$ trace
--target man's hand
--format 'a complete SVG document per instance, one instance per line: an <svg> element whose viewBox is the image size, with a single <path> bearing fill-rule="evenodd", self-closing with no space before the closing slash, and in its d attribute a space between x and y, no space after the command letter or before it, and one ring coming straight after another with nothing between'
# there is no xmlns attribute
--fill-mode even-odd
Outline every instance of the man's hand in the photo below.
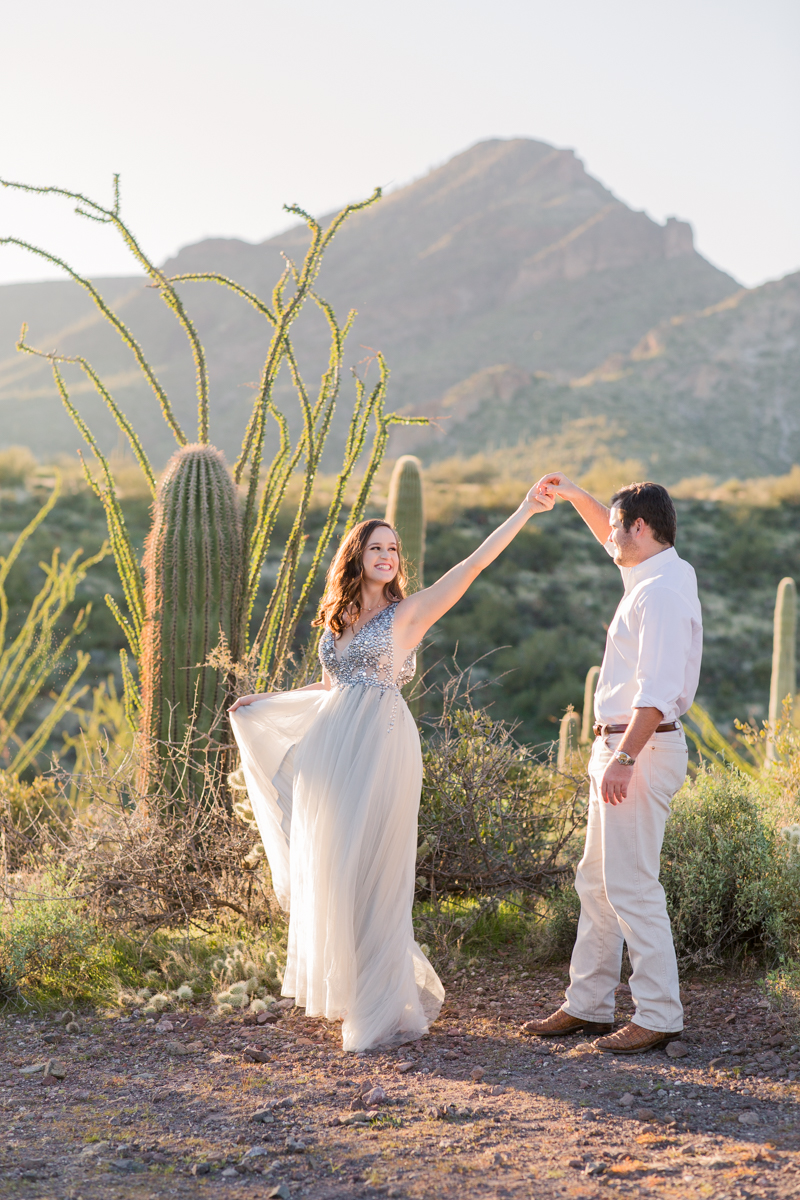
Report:
<svg viewBox="0 0 800 1200"><path fill-rule="evenodd" d="M615 759L611 760L605 771L601 780L600 791L602 799L607 803L614 805L621 803L627 796L628 789L634 770L634 766L624 766Z"/></svg>
<svg viewBox="0 0 800 1200"><path fill-rule="evenodd" d="M566 500L570 500L582 490L561 472L553 472L543 476L533 488L533 492L560 498Z"/></svg>
<svg viewBox="0 0 800 1200"><path fill-rule="evenodd" d="M648 743L663 719L662 711L654 707L644 707L633 710L632 718L624 735L616 749L616 753L622 751L635 759ZM622 802L627 796L627 790L634 771L634 766L625 766L612 757L601 780L600 791L603 800L614 805Z"/></svg>
<svg viewBox="0 0 800 1200"><path fill-rule="evenodd" d="M534 487L533 492L543 496L558 497L572 503L598 540L604 544L610 535L609 512L607 508L559 471L545 474Z"/></svg>

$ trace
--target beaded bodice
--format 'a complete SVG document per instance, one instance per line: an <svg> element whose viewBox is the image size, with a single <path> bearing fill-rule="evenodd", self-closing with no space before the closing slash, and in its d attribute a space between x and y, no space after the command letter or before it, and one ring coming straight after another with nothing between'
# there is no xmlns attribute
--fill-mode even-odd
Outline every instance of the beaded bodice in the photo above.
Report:
<svg viewBox="0 0 800 1200"><path fill-rule="evenodd" d="M413 678L416 665L416 656L414 650L408 655L396 674L394 662L393 618L397 603L392 603L370 620L356 633L343 652L341 658L337 657L334 637L331 630L325 630L319 645L320 660L335 686L343 687L361 684L385 690L397 690Z"/></svg>

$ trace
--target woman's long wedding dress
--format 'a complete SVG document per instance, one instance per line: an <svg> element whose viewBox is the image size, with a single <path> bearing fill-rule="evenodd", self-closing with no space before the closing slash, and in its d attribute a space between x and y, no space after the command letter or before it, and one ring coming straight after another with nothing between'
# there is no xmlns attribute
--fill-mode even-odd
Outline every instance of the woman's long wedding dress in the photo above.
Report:
<svg viewBox="0 0 800 1200"><path fill-rule="evenodd" d="M319 656L334 685L330 691L297 691L267 696L230 714L251 802L269 861L277 899L290 916L287 964L282 991L310 1014L343 1019L343 1045L346 1050L362 1050L381 1044L396 1044L422 1036L438 1014L445 994L440 980L414 939L411 912L415 881L417 819L422 777L422 761L417 727L398 689L413 677L415 660L413 652L396 671L393 631L395 603L367 622L353 637L339 659L331 630L324 631Z"/></svg>

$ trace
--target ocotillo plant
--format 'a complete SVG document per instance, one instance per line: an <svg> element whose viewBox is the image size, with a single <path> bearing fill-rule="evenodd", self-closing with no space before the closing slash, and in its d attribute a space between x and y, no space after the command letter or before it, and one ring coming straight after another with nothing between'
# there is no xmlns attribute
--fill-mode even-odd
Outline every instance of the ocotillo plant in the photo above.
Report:
<svg viewBox="0 0 800 1200"><path fill-rule="evenodd" d="M600 666L592 666L587 673L585 683L580 743L584 745L592 741L592 729L594 722L594 698L600 671Z"/></svg>
<svg viewBox="0 0 800 1200"><path fill-rule="evenodd" d="M796 662L797 594L794 579L785 576L778 585L774 615L772 668L768 720L767 761L775 761L775 730L782 717L784 701L789 697L793 706L797 687Z"/></svg>
<svg viewBox="0 0 800 1200"><path fill-rule="evenodd" d="M78 214L116 229L187 336L194 359L198 410L196 443L210 446L210 389L204 349L175 284L208 280L231 290L260 312L272 327L272 335L238 459L233 467L233 482L244 490L241 523L244 575L239 604L238 646L256 665L260 688L281 674L310 591L341 516L346 486L358 465L374 423L371 452L346 527L361 519L376 470L383 456L391 424L420 422L383 411L388 372L379 354L379 379L369 392L359 378L335 492L304 578L300 578L300 557L306 541L306 521L323 450L338 397L345 341L355 313L340 326L330 305L315 293L314 287L324 252L347 216L379 199L380 188L365 203L349 205L325 228L296 205L286 210L305 219L310 231L309 247L299 268L289 261L275 286L270 306L232 279L211 272L168 277L147 256L120 214L119 178L114 179L114 201L109 208L81 194L54 187L40 187L0 180L3 185L27 192L63 196L76 202ZM94 386L130 445L155 496L156 476L134 427L87 359L38 350L27 344L24 325L18 349L49 359L62 401L95 455L99 470L98 479L86 468L87 479L104 505L112 548L125 595L127 613L107 597L137 663L141 661L146 618L145 580L128 536L109 461L73 403L61 365L75 362ZM25 248L64 272L88 292L98 309L127 346L153 392L178 447L186 447L190 440L181 426L167 394L133 334L91 281L53 254L15 237L2 237L0 243ZM315 398L311 397L301 375L290 339L291 327L309 298L318 305L329 326L331 342L330 359ZM253 611L267 553L291 476L302 469L303 485L272 593L255 636L250 638ZM285 362L293 380L301 418L300 433L293 438L286 414L276 406L274 392L277 375ZM131 722L156 709L152 697L141 695L123 650L122 665L127 713ZM170 732L170 741L184 747L198 718L198 693L188 715L190 726L182 727L177 711ZM208 594L207 624L214 638L213 621L223 605L220 597ZM265 446L270 425L277 441L271 461L264 467ZM225 722L218 723L213 736L223 746L229 737ZM163 764L173 760L170 746L157 750ZM154 674L142 670L140 684L149 689ZM151 746L145 759L154 762L157 749ZM145 739L154 736L146 720Z"/></svg>
<svg viewBox="0 0 800 1200"><path fill-rule="evenodd" d="M578 753L580 730L580 723L578 715L570 705L560 722L557 764L558 772L569 773L574 758Z"/></svg>
<svg viewBox="0 0 800 1200"><path fill-rule="evenodd" d="M416 591L424 586L424 563L426 522L421 461L414 456L406 454L397 460L391 478L385 519L399 534L406 564L410 591Z"/></svg>
<svg viewBox="0 0 800 1200"><path fill-rule="evenodd" d="M140 675L143 704L142 721L146 780L160 773L166 791L178 791L178 780L170 777L176 770L175 759L160 763L154 749L175 743L175 734L191 729L195 757L206 747L215 755L225 749L214 738L228 689L227 677L206 661L223 636L234 662L241 655L241 604L244 582L240 513L232 478L221 455L214 447L200 444L183 447L172 457L160 481L153 511L153 523L144 549L145 617L141 637ZM203 764L213 777L223 775L230 766L226 761Z"/></svg>
<svg viewBox="0 0 800 1200"><path fill-rule="evenodd" d="M77 589L89 569L108 553L107 542L94 557L83 559L79 549L66 562L60 562L58 550L54 552L49 564L40 563L45 579L14 636L8 636L9 602L6 587L9 574L24 546L53 508L60 493L61 482L58 475L52 493L30 522L18 535L6 555L0 557L0 764L13 776L33 766L56 726L88 690L87 686L78 687L78 682L90 659L88 652L79 651L67 680L58 688L51 708L23 738L20 733L47 681L57 669L61 670L74 640L87 626L91 605L81 608L69 626L64 625L65 614L74 601Z"/></svg>

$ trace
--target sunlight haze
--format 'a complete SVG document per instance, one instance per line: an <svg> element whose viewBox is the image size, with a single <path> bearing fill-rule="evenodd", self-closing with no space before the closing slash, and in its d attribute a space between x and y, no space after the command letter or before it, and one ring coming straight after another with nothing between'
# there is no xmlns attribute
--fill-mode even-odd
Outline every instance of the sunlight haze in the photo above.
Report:
<svg viewBox="0 0 800 1200"><path fill-rule="evenodd" d="M261 241L289 224L281 205L296 201L317 215L369 194L374 186L398 187L486 137L529 137L574 149L588 170L625 202L662 222L672 214L692 223L699 252L749 287L800 267L800 157L797 152L800 9L786 0L673 3L567 0L559 5L502 0L492 3L408 0L401 6L345 0L337 6L306 0L289 5L247 0L235 6L143 0L132 9L84 0L66 6L47 0L7 9L0 58L0 175L8 179L67 187L110 199L112 172L121 172L124 215L158 262L188 243L213 235ZM68 201L0 193L0 233L31 239L94 274L133 274L133 261L111 232L74 216ZM54 269L21 251L4 248L0 254L0 282L54 277Z"/></svg>

